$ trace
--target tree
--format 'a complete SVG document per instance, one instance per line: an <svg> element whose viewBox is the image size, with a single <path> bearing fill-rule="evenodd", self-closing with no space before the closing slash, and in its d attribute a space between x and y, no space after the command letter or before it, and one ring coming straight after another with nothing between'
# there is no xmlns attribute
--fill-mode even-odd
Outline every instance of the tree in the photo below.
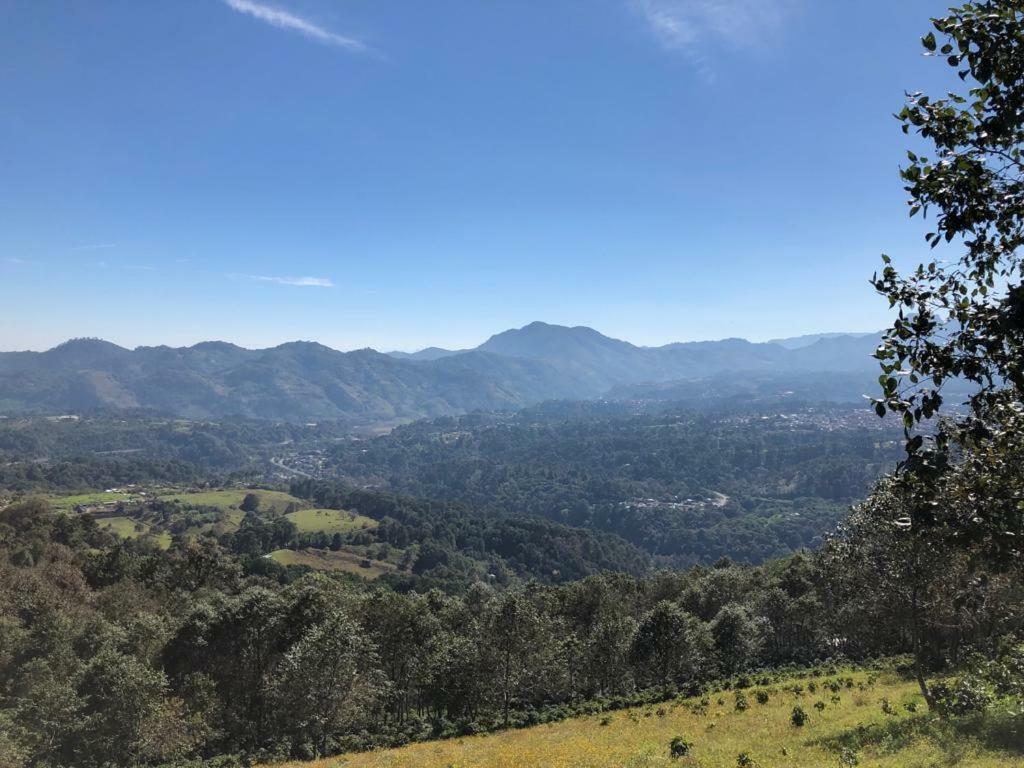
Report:
<svg viewBox="0 0 1024 768"><path fill-rule="evenodd" d="M363 719L383 692L384 680L378 669L375 650L356 623L340 610L335 610L323 621L310 629L285 655L277 672L274 687L278 716L283 722L283 730L300 739L311 738L315 756L323 754L328 750L330 738L344 733Z"/></svg>
<svg viewBox="0 0 1024 768"><path fill-rule="evenodd" d="M912 530L901 522L907 501L904 489L896 478L889 478L878 485L867 501L857 507L846 523L824 548L822 558L837 615L833 617L833 625L843 638L845 650L857 655L911 651L914 657L914 672L922 694L930 707L934 703L926 679L932 661L942 656L943 628L955 626L954 601L963 563L936 529Z"/></svg>
<svg viewBox="0 0 1024 768"><path fill-rule="evenodd" d="M965 94L950 93L940 99L913 92L898 117L906 134L915 133L933 149L929 156L908 151L909 165L900 171L909 197L910 215L935 213L935 227L925 237L933 249L943 242L963 249L959 257L946 263L936 259L907 275L899 274L886 255L883 268L871 282L899 313L875 355L880 359L882 395L874 402L879 415L892 412L902 415L906 436L908 488L917 495L908 508L912 526L939 525L955 528L964 541L986 539L994 556L1012 560L1021 556L1022 515L994 519L975 514L961 520L946 514L934 494L935 482L948 470L957 453L1001 437L1007 431L1019 433L1024 423L1020 408L1024 386L1024 266L1020 251L1024 238L1024 4L1020 0L991 0L966 4L933 21L934 30L921 39L926 55L940 57L970 86ZM942 387L956 378L974 385L968 416L945 422L928 440L914 429L937 414L943 402Z"/></svg>
<svg viewBox="0 0 1024 768"><path fill-rule="evenodd" d="M250 492L245 495L239 507L240 510L247 513L254 513L259 510L260 503L260 499L258 495Z"/></svg>
<svg viewBox="0 0 1024 768"><path fill-rule="evenodd" d="M634 636L630 651L630 660L641 673L641 677L662 686L666 686L708 676L711 659L711 640L704 622L683 610L678 604L663 599L643 617Z"/></svg>
<svg viewBox="0 0 1024 768"><path fill-rule="evenodd" d="M489 659L489 667L493 669L504 725L508 725L512 704L528 697L531 692L544 686L552 686L553 680L549 677L545 679L545 671L551 672L551 657L556 653L555 638L546 631L546 617L540 613L523 590L510 590L493 599L487 606L484 623L485 658Z"/></svg>
<svg viewBox="0 0 1024 768"><path fill-rule="evenodd" d="M887 257L872 284L899 312L876 354L880 362L882 395L874 403L880 417L891 411L902 416L908 455L895 476L881 485L852 519L847 533L828 549L846 572L846 591L859 607L874 601L875 615L888 614L894 621L885 623L909 634L919 685L930 707L936 703L926 680L929 662L968 641L994 654L993 639L1004 629L1003 618L977 608L996 603L1001 576L1024 568L1024 506L1020 502L1024 486L1024 258L1024 1L986 0L951 9L921 41L927 56L940 56L969 87L965 94L949 93L940 99L913 92L898 117L906 134L914 133L932 148L926 155L908 151L909 165L901 170L911 215L935 213L935 225L925 238L933 249L944 242L962 250L957 259L924 263L908 275L900 275ZM966 413L943 419L930 436L922 429L942 408L944 386L956 379L972 385ZM979 632L975 619L979 614L995 622ZM833 579L842 590L845 578Z"/></svg>
<svg viewBox="0 0 1024 768"><path fill-rule="evenodd" d="M109 765L137 765L144 746L147 725L158 711L166 717L169 713L161 710L166 681L163 674L146 666L135 658L106 647L98 653L86 669L79 687L79 694L86 703L80 726L81 742L77 751L80 764L100 766Z"/></svg>
<svg viewBox="0 0 1024 768"><path fill-rule="evenodd" d="M765 627L763 621L756 621L745 607L731 602L722 608L711 622L710 629L721 668L727 675L755 665L759 657L759 653L764 641Z"/></svg>

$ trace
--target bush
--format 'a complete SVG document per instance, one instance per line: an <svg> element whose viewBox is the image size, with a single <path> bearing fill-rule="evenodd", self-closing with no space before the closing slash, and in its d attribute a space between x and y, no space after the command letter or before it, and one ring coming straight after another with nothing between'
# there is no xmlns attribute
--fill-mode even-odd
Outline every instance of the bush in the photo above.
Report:
<svg viewBox="0 0 1024 768"><path fill-rule="evenodd" d="M739 712L746 711L749 707L749 702L745 694L740 690L735 691L735 710Z"/></svg>
<svg viewBox="0 0 1024 768"><path fill-rule="evenodd" d="M750 756L747 752L739 752L737 759L737 768L756 768L757 764Z"/></svg>
<svg viewBox="0 0 1024 768"><path fill-rule="evenodd" d="M755 697L758 703L762 705L768 703L769 699L769 695L767 691L763 690L759 690L755 692Z"/></svg>
<svg viewBox="0 0 1024 768"><path fill-rule="evenodd" d="M962 716L972 713L984 711L992 702L993 697L981 681L971 676L967 676L957 681L955 685L951 687L944 683L938 683L932 686L932 693L938 710L943 714L949 716Z"/></svg>
<svg viewBox="0 0 1024 768"><path fill-rule="evenodd" d="M801 706L795 706L792 711L791 716L791 722L794 727L801 727L807 722L807 714Z"/></svg>
<svg viewBox="0 0 1024 768"><path fill-rule="evenodd" d="M676 736L669 742L669 749L670 757L674 759L682 758L689 754L693 744L681 736Z"/></svg>

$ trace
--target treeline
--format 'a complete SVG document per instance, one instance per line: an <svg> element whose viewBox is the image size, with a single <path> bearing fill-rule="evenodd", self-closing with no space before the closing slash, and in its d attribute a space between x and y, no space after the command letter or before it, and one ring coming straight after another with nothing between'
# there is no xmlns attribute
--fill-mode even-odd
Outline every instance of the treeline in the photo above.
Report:
<svg viewBox="0 0 1024 768"><path fill-rule="evenodd" d="M569 409L570 418L556 418L550 407L512 416L478 414L413 423L373 440L338 444L332 451L331 470L355 483L377 485L420 497L451 499L512 514L538 516L566 524L614 533L674 565L712 562L723 555L756 563L815 544L844 516L849 504L864 497L874 481L898 457L898 430L858 425L864 414L855 409L803 410L784 415L718 415L682 413L609 418Z"/></svg>
<svg viewBox="0 0 1024 768"><path fill-rule="evenodd" d="M262 557L232 555L211 538L178 538L166 552L144 541L116 541L87 516L54 515L42 502L28 501L0 510L0 764L11 767L40 765L113 766L178 765L223 754L266 759L317 755L535 722L698 690L715 678L747 674L776 665L917 651L932 668L943 668L970 651L995 656L1008 637L1021 637L1024 603L1019 572L983 571L947 549L946 568L914 581L914 594L936 606L967 573L983 577L971 603L953 601L930 614L923 646L918 605L910 602L907 585L875 577L880 558L891 563L901 547L856 526L818 555L802 554L755 568L729 563L645 576L598 574L560 587L529 584L503 589L481 580L465 580L459 589L402 594L384 584L281 567Z"/></svg>

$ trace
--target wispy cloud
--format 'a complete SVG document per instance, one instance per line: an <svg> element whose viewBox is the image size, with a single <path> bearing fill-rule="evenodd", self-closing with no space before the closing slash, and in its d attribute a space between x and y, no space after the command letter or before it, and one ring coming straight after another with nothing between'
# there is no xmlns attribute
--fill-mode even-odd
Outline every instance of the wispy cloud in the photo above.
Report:
<svg viewBox="0 0 1024 768"><path fill-rule="evenodd" d="M5 263L15 265L26 265L33 264L34 262L20 258L16 257L5 257L1 260Z"/></svg>
<svg viewBox="0 0 1024 768"><path fill-rule="evenodd" d="M306 19L300 17L288 11L248 0L223 0L233 10L253 17L278 28L298 33L318 42L356 52L364 52L369 50L367 46L359 40L332 32Z"/></svg>
<svg viewBox="0 0 1024 768"><path fill-rule="evenodd" d="M117 247L115 243L95 243L93 244L88 244L75 246L70 249L73 251L88 251L109 249Z"/></svg>
<svg viewBox="0 0 1024 768"><path fill-rule="evenodd" d="M632 0L633 6L642 14L657 39L665 48L687 53L706 74L711 74L704 48L712 43L724 43L734 47L752 47L765 44L778 35L797 0Z"/></svg>
<svg viewBox="0 0 1024 768"><path fill-rule="evenodd" d="M301 287L314 287L333 288L334 285L331 279L318 277L286 277L253 275L239 275L242 277L253 280L273 283L281 285Z"/></svg>

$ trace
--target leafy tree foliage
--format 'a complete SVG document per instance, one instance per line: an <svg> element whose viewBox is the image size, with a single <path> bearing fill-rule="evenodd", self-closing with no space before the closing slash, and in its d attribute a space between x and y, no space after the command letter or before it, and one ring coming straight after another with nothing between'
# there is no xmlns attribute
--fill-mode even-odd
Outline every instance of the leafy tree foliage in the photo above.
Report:
<svg viewBox="0 0 1024 768"><path fill-rule="evenodd" d="M876 411L902 413L908 454L897 475L883 483L851 519L846 534L830 548L851 613L884 613L912 641L919 687L930 705L943 709L942 698L925 680L928 670L972 646L993 655L993 639L1020 631L1017 615L1006 607L1018 590L1024 562L1024 506L1022 465L1024 424L1024 263L1019 252L1024 241L1024 4L1013 0L988 0L952 8L921 41L927 55L940 57L969 86L965 94L949 93L940 99L914 92L898 117L905 133L915 133L932 148L927 155L908 151L909 165L902 170L912 215L935 213L935 228L925 236L933 249L944 242L963 251L949 263L937 259L901 276L888 259L873 283L899 312L876 355L881 363L882 396L876 400ZM943 406L943 387L957 378L975 386L964 413L942 420L932 436L920 430ZM979 625L974 610L980 603L994 609L1000 618L994 627Z"/></svg>
<svg viewBox="0 0 1024 768"><path fill-rule="evenodd" d="M908 152L910 164L902 170L912 214L935 212L935 228L926 236L933 248L944 242L964 250L959 257L947 263L935 260L904 277L889 262L873 282L899 313L877 354L881 362L883 396L876 401L877 410L902 413L907 434L907 488L914 493L907 510L914 526L941 524L956 529L957 536L987 540L993 555L1010 561L1021 557L1022 511L993 503L961 519L934 495L939 479L963 454L998 471L994 454L1017 449L1009 444L1022 426L1021 404L1024 391L1024 266L1020 251L1024 234L1024 6L1016 1L994 0L966 4L933 21L934 29L922 41L926 54L940 57L969 87L965 94L950 93L941 99L914 92L899 117L906 133L914 132L934 149L931 156ZM975 384L967 416L945 422L930 441L912 429L935 415L942 404L942 387L956 377Z"/></svg>

